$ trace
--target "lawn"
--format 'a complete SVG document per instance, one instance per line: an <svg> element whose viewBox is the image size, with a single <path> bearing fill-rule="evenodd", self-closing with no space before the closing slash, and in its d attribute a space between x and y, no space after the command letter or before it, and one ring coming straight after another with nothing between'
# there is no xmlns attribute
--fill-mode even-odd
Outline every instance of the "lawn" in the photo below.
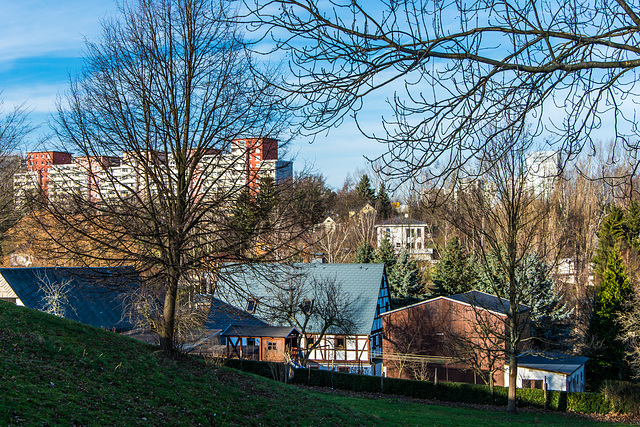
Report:
<svg viewBox="0 0 640 427"><path fill-rule="evenodd" d="M119 335L55 317L0 301L0 425L230 425L493 425L587 425L598 424L584 419L558 414L521 413L515 416L508 416L502 411L486 411L467 408L430 405L389 398L378 399L327 394L286 385L224 367L209 365L200 360L187 358L172 360L165 358L156 348Z"/></svg>

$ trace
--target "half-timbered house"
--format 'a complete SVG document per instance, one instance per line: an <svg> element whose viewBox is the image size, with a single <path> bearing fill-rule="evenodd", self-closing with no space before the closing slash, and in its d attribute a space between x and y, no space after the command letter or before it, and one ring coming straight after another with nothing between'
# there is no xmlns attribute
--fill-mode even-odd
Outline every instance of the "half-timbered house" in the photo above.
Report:
<svg viewBox="0 0 640 427"><path fill-rule="evenodd" d="M309 366L323 369L379 375L382 370L382 323L381 314L391 309L384 264L347 264L301 263L292 265L274 264L246 265L226 268L220 275L215 292L216 298L257 317L271 325L293 327L301 334L299 341L300 357L305 356L303 348L312 348L308 355ZM322 314L331 308L343 307L344 312L335 314L343 320L335 325Z"/></svg>

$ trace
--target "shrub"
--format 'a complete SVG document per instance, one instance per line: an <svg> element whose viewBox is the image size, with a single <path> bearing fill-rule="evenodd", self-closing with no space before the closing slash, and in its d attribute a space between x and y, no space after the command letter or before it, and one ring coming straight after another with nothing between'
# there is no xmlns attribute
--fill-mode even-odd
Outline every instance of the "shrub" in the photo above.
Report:
<svg viewBox="0 0 640 427"><path fill-rule="evenodd" d="M616 412L637 414L635 413L640 413L640 387L639 385L624 381L610 381L605 381L601 391L610 403L612 408Z"/></svg>

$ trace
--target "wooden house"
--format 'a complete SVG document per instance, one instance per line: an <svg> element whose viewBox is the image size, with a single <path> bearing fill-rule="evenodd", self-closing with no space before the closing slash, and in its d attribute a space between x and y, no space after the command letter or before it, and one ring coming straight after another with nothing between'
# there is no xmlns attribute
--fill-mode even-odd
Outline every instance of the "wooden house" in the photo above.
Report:
<svg viewBox="0 0 640 427"><path fill-rule="evenodd" d="M255 316L273 326L294 327L301 335L299 339L300 357L308 356L310 366L324 369L380 375L382 366L382 314L390 309L390 302L384 264L348 264L300 263L291 265L277 264L246 265L231 267L224 270L216 286L216 298ZM348 323L348 327L337 326L326 322L326 315L330 307L344 306L344 312L333 315L344 318L343 326ZM307 342L314 347L308 355L304 354Z"/></svg>

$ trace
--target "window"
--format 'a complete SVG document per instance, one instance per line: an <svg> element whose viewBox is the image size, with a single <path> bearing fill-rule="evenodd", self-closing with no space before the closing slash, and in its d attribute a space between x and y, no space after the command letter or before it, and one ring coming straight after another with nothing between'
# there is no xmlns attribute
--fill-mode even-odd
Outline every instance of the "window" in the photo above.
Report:
<svg viewBox="0 0 640 427"><path fill-rule="evenodd" d="M543 380L542 380L523 379L522 387L524 388L537 389L542 389L543 385Z"/></svg>
<svg viewBox="0 0 640 427"><path fill-rule="evenodd" d="M307 346L310 347L314 345L315 343L315 338L312 336L311 336L307 338Z"/></svg>
<svg viewBox="0 0 640 427"><path fill-rule="evenodd" d="M422 245L421 242L418 242L417 245L417 249L422 249Z"/></svg>
<svg viewBox="0 0 640 427"><path fill-rule="evenodd" d="M256 339L254 338L247 338L247 345L250 346L255 346L256 344Z"/></svg>
<svg viewBox="0 0 640 427"><path fill-rule="evenodd" d="M406 236L407 238L410 237L410 233L411 231L408 227L406 230Z"/></svg>
<svg viewBox="0 0 640 427"><path fill-rule="evenodd" d="M277 350L277 343L275 342L267 342L267 350L269 351L273 351Z"/></svg>
<svg viewBox="0 0 640 427"><path fill-rule="evenodd" d="M345 341L343 337L341 338L335 338L335 348L344 348Z"/></svg>
<svg viewBox="0 0 640 427"><path fill-rule="evenodd" d="M401 243L397 242L399 243L396 243L396 247L399 248L401 247Z"/></svg>
<svg viewBox="0 0 640 427"><path fill-rule="evenodd" d="M390 228L386 228L385 233L387 238L389 238L391 234Z"/></svg>
<svg viewBox="0 0 640 427"><path fill-rule="evenodd" d="M247 303L247 306L246 311L251 314L252 314L255 312L257 304L257 300L253 299L249 299Z"/></svg>
<svg viewBox="0 0 640 427"><path fill-rule="evenodd" d="M415 229L413 228L411 228L411 237L414 237L415 233Z"/></svg>
<svg viewBox="0 0 640 427"><path fill-rule="evenodd" d="M421 228L417 228L416 233L417 237L420 238L421 236L421 230L422 230Z"/></svg>

